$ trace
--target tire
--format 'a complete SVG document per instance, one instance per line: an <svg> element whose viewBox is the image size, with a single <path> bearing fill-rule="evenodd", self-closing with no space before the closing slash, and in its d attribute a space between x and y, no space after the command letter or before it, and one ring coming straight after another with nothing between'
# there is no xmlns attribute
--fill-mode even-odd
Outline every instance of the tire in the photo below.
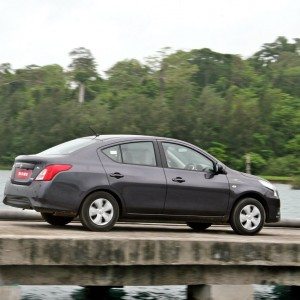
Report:
<svg viewBox="0 0 300 300"><path fill-rule="evenodd" d="M187 222L187 225L195 231L199 232L203 231L208 228L213 224L211 223L201 223L191 222Z"/></svg>
<svg viewBox="0 0 300 300"><path fill-rule="evenodd" d="M119 217L119 207L118 203L114 197L110 194L106 192L95 192L87 197L84 201L81 207L79 216L82 224L86 229L93 231L107 231L111 230L114 225Z"/></svg>
<svg viewBox="0 0 300 300"><path fill-rule="evenodd" d="M54 226L63 226L71 222L74 218L75 217L60 216L56 216L52 213L41 213L42 218L48 223Z"/></svg>
<svg viewBox="0 0 300 300"><path fill-rule="evenodd" d="M245 198L238 202L235 206L232 211L230 220L230 224L232 228L237 234L246 235L254 235L258 233L263 227L265 222L266 214L263 205L257 200L253 198Z"/></svg>

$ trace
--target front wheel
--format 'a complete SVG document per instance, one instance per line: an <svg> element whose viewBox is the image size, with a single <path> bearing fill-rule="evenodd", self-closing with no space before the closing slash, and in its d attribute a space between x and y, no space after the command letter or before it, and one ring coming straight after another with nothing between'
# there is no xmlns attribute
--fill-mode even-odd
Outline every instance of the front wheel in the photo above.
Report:
<svg viewBox="0 0 300 300"><path fill-rule="evenodd" d="M209 223L203 223L191 222L187 222L187 225L195 231L199 232L202 231L203 231L208 228L213 224Z"/></svg>
<svg viewBox="0 0 300 300"><path fill-rule="evenodd" d="M257 200L253 198L245 198L240 201L234 208L231 215L230 222L232 229L237 233L243 235L253 235L258 233L263 228L265 220L265 211L263 205Z"/></svg>
<svg viewBox="0 0 300 300"><path fill-rule="evenodd" d="M106 192L95 192L87 197L84 201L81 207L80 212L80 219L83 226L88 229L92 231L109 231L114 225L118 219L119 215L119 206L115 198L110 194Z"/></svg>
<svg viewBox="0 0 300 300"><path fill-rule="evenodd" d="M54 226L63 226L71 222L74 218L75 217L60 216L56 216L52 213L41 213L42 218L48 223Z"/></svg>

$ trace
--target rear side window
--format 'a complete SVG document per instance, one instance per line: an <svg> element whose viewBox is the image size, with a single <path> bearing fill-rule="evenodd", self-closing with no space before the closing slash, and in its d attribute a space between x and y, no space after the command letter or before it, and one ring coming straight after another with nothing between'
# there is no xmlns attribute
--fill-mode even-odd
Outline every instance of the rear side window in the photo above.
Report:
<svg viewBox="0 0 300 300"><path fill-rule="evenodd" d="M78 139L72 140L58 145L48 149L37 154L42 155L60 155L69 154L75 151L85 147L92 144L96 140L84 138L80 138Z"/></svg>
<svg viewBox="0 0 300 300"><path fill-rule="evenodd" d="M122 158L121 154L120 147L119 145L111 147L110 147L103 150L104 155L105 154L114 161L121 163L122 163Z"/></svg>
<svg viewBox="0 0 300 300"><path fill-rule="evenodd" d="M115 146L104 149L103 152L105 154L114 161L127 164L141 165L152 166L157 166L156 161L154 147L152 142L136 142L132 143L128 143Z"/></svg>
<svg viewBox="0 0 300 300"><path fill-rule="evenodd" d="M136 142L138 143L134 143L122 144L121 147L122 155L123 159L123 163L143 165L156 166L156 162L154 149L153 144L152 142Z"/></svg>

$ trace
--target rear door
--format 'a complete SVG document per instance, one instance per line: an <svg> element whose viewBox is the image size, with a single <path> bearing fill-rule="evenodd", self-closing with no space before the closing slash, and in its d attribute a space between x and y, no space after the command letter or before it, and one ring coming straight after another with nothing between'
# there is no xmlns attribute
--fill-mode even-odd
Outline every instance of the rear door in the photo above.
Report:
<svg viewBox="0 0 300 300"><path fill-rule="evenodd" d="M166 194L166 178L162 167L157 145L157 141L147 140L114 144L98 151L101 160L108 177L112 190L116 191L122 198L126 206L127 213L142 214L161 214L163 210Z"/></svg>
<svg viewBox="0 0 300 300"><path fill-rule="evenodd" d="M201 153L184 145L166 142L161 142L160 147L165 165L165 172L167 180L167 194L164 212L165 214L180 215L215 216L221 216L225 214L228 205L229 197L229 184L226 174L213 175L214 164L212 160Z"/></svg>

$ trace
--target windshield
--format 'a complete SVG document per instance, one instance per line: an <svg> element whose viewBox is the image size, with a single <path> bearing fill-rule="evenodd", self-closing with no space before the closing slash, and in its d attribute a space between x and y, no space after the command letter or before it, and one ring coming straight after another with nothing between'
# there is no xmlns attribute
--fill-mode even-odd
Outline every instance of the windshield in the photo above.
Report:
<svg viewBox="0 0 300 300"><path fill-rule="evenodd" d="M62 155L69 154L75 151L94 143L95 139L79 138L78 139L72 140L58 145L50 148L46 150L39 153L37 154L40 155Z"/></svg>

